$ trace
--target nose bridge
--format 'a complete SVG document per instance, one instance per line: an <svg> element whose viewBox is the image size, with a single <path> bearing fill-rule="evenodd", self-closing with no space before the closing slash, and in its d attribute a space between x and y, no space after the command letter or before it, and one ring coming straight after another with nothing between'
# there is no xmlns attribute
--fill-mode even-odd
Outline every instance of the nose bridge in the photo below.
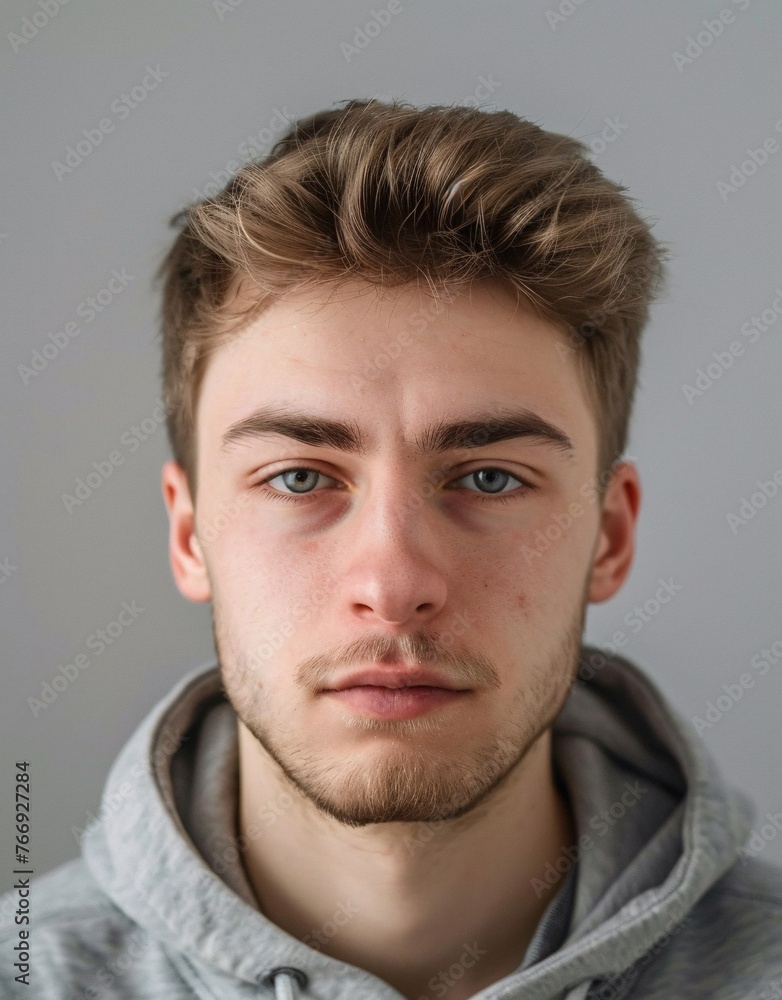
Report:
<svg viewBox="0 0 782 1000"><path fill-rule="evenodd" d="M373 474L354 512L347 543L348 551L347 595L351 605L367 615L367 608L384 621L402 623L414 617L437 614L446 600L446 582L440 564L436 523L437 515L430 501L433 490L421 476L420 469L402 461L387 462Z"/></svg>
<svg viewBox="0 0 782 1000"><path fill-rule="evenodd" d="M374 471L357 511L356 533L363 545L384 547L389 546L399 552L416 552L420 558L425 557L433 534L431 497L436 490L429 480L423 476L417 464L395 459Z"/></svg>

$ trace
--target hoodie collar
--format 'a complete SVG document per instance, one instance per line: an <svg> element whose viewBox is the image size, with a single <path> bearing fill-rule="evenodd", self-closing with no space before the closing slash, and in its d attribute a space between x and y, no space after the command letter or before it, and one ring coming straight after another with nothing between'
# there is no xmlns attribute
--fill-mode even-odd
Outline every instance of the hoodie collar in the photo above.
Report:
<svg viewBox="0 0 782 1000"><path fill-rule="evenodd" d="M553 725L553 761L573 807L579 839L579 849L560 859L554 871L541 873L541 891L551 894L551 902L519 970L475 995L482 1000L511 1000L523 988L525 1000L548 1000L625 970L683 922L694 904L734 862L750 830L755 808L744 794L724 784L712 758L688 722L668 704L657 686L628 660L583 646L582 667L599 656L600 668L575 684ZM98 819L86 831L81 845L86 864L101 888L126 915L162 943L183 976L197 980L217 997L242 996L277 967L304 971L316 995L344 1000L399 1000L401 994L375 975L331 957L291 936L259 912L236 851L236 744L233 711L225 699L217 666L194 669L152 710L127 743L109 773ZM212 799L187 794L195 774L223 792ZM559 928L563 940L548 949L540 926Z"/></svg>

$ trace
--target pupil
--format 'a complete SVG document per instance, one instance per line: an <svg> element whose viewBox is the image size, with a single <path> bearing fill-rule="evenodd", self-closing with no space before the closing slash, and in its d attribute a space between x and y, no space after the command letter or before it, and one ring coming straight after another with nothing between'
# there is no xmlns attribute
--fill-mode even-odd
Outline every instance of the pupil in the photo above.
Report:
<svg viewBox="0 0 782 1000"><path fill-rule="evenodd" d="M287 487L297 492L308 492L314 485L319 474L311 470L300 469L298 470L291 470L283 474L283 478ZM297 487L306 487L301 490Z"/></svg>
<svg viewBox="0 0 782 1000"><path fill-rule="evenodd" d="M490 487L485 491L494 493L501 492L507 484L509 478L509 474L500 470L481 470L476 474L481 484Z"/></svg>

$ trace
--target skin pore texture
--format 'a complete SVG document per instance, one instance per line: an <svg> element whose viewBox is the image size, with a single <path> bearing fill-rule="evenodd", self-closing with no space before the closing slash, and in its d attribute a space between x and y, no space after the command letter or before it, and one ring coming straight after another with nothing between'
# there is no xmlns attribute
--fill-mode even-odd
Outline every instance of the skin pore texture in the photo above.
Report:
<svg viewBox="0 0 782 1000"><path fill-rule="evenodd" d="M196 409L198 467L195 510L182 467L171 461L163 468L163 492L170 519L170 560L179 590L192 601L211 601L216 646L226 692L238 716L242 861L262 912L283 929L325 953L376 974L412 1000L430 993L438 975L463 960L464 975L447 988L449 1000L465 999L518 968L551 895L534 893L531 883L578 838L566 797L554 781L550 727L574 682L588 603L605 602L621 588L632 564L641 483L631 462L617 464L602 504L588 485L597 483L597 426L571 352L556 350L566 337L502 285L485 281L439 301L415 286L382 290L355 279L285 295L209 358ZM395 662L447 676L464 693L414 718L380 718L321 692L348 673ZM528 433L487 442L488 421L523 411L554 426L572 445ZM326 433L308 424L301 440L282 433L281 414L349 424ZM534 549L534 540L575 504L582 510L547 548ZM461 421L475 421L473 440L444 440L437 428ZM237 426L262 407L279 421L272 426ZM263 822L271 804L278 804L275 823Z"/></svg>

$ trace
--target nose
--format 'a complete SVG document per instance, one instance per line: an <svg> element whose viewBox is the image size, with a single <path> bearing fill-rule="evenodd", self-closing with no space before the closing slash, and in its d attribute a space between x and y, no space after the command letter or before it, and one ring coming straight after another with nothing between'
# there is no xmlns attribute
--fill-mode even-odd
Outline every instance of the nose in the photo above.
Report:
<svg viewBox="0 0 782 1000"><path fill-rule="evenodd" d="M361 620L362 624L378 624L421 628L441 611L447 599L447 582L443 567L444 549L441 527L437 523L437 514L409 483L406 487L398 482L391 484L387 482L368 493L345 527L346 536L344 544L348 552L347 567L343 580L344 596L350 615Z"/></svg>

